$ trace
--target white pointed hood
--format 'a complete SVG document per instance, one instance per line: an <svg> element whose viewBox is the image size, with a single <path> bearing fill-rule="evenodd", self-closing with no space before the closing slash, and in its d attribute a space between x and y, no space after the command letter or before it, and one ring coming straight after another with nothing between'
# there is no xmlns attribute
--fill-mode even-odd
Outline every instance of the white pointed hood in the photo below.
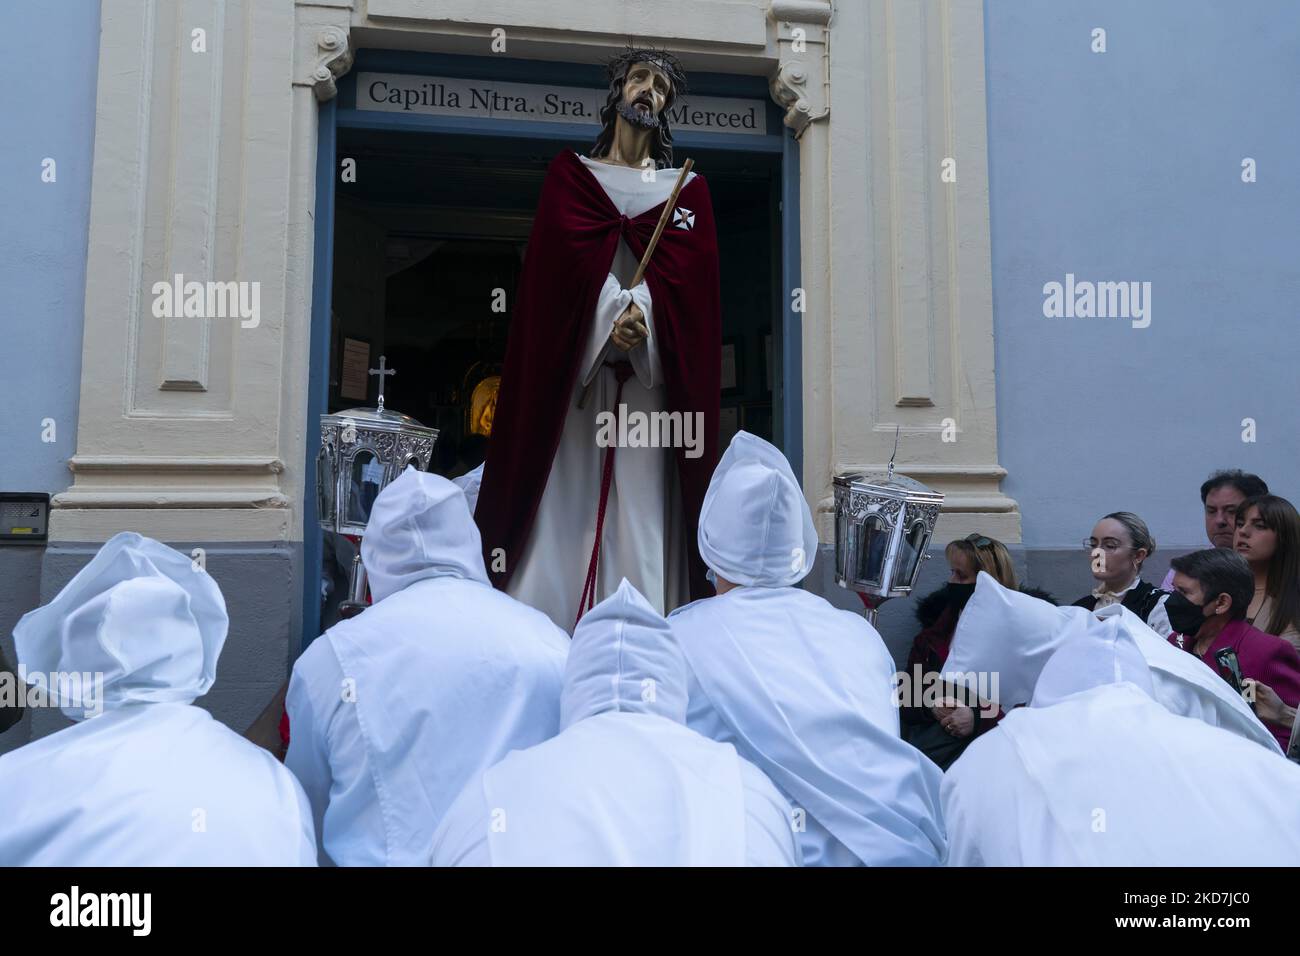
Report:
<svg viewBox="0 0 1300 956"><path fill-rule="evenodd" d="M960 615L943 671L945 679L973 690L978 686L973 676L980 673L998 676L992 701L1001 705L1004 710L1029 702L1043 668L1071 631L1066 625L1085 626L1090 613L1081 607L1057 607L1046 601L1013 589L1005 588L992 576L980 570L973 594Z"/></svg>
<svg viewBox="0 0 1300 956"><path fill-rule="evenodd" d="M480 465L463 475L452 480L464 493L471 516L475 510L480 491L484 467L484 463Z"/></svg>
<svg viewBox="0 0 1300 956"><path fill-rule="evenodd" d="M25 614L13 631L20 664L35 683L59 674L47 687L68 717L78 721L102 709L111 710L128 703L190 702L206 693L215 681L217 663L229 624L224 601L215 581L187 556L155 540L126 531L111 538L48 604ZM102 701L90 699L95 691L65 676L102 673Z"/></svg>
<svg viewBox="0 0 1300 956"><path fill-rule="evenodd" d="M686 727L687 669L671 626L625 578L614 593L584 615L573 634L560 701L560 733L549 740L504 756L461 792L432 841L433 865L466 864L466 840L482 848L469 851L473 866L688 866L789 865L797 860L787 803L769 780L742 762L732 744L714 741Z"/></svg>
<svg viewBox="0 0 1300 956"><path fill-rule="evenodd" d="M420 580L449 576L488 584L478 529L470 514L463 491L448 479L409 467L382 490L374 502L361 549L373 600L378 602Z"/></svg>
<svg viewBox="0 0 1300 956"><path fill-rule="evenodd" d="M1294 796L1300 785L1300 768L1235 733L1169 707L1167 676L1144 654L1145 636L1129 629L1120 615L1085 622L1082 634L1072 620L1064 643L1043 668L1031 705L1010 711L995 730L977 739L944 776L943 809L951 841L949 865L1026 866L1293 866L1300 853L1300 810ZM1221 684L1227 684L1191 655L1173 648Z"/></svg>
<svg viewBox="0 0 1300 956"><path fill-rule="evenodd" d="M787 587L799 582L811 569L818 544L812 517L799 484L784 455L775 446L743 430L735 435L713 474L699 517L698 544L702 560L716 574L737 585L765 587Z"/></svg>
<svg viewBox="0 0 1300 956"><path fill-rule="evenodd" d="M1277 740L1232 688L1195 656L1177 648L1156 633L1136 615L1118 603L1093 613L1079 607L1060 607L1003 586L982 570L978 573L975 591L959 618L942 674L944 679L976 691L979 673L997 676L996 690L990 695L1005 710L1032 701L1043 670L1054 654L1074 637L1088 634L1093 622L1115 621L1115 626L1135 643L1149 670L1154 698L1173 713L1222 727L1278 752Z"/></svg>
<svg viewBox="0 0 1300 956"><path fill-rule="evenodd" d="M686 665L668 622L650 606L646 599L624 578L617 591L584 615L574 633L567 661L561 700L561 731L579 721L608 711L654 714L685 725L688 698Z"/></svg>
<svg viewBox="0 0 1300 956"><path fill-rule="evenodd" d="M1154 697L1154 688L1150 669L1135 640L1117 616L1101 620L1089 615L1083 618L1071 617L1063 629L1063 644L1048 660L1036 682L1030 707L1048 707L1077 694L1100 687L1127 684L1135 686L1149 697Z"/></svg>

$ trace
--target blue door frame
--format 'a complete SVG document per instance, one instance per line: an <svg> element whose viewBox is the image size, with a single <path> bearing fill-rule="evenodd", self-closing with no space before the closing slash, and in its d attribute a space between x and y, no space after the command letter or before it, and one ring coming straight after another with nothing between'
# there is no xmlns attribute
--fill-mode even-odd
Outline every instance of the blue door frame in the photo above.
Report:
<svg viewBox="0 0 1300 956"><path fill-rule="evenodd" d="M320 631L320 574L324 542L317 515L316 460L320 445L319 416L327 412L334 231L336 155L339 128L343 128L538 139L562 142L591 140L590 125L440 116L356 110L356 74L365 71L429 75L606 88L605 70L600 66L379 50L360 50L350 73L339 84L339 96L321 105L319 116L309 374L303 536L302 648L307 646ZM791 291L800 285L799 200L799 146L781 122L781 112L771 100L763 78L722 74L692 73L690 89L700 95L760 97L766 103L766 135L709 134L678 130L673 136L676 150L703 149L771 153L781 157L782 364L781 394L772 398L781 411L784 451L796 475L802 475L802 352L800 315L791 309Z"/></svg>

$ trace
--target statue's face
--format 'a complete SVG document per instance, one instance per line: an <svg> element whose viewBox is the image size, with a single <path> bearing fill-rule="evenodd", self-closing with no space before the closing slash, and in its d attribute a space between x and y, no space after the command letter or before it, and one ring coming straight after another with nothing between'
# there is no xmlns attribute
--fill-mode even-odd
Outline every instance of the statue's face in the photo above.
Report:
<svg viewBox="0 0 1300 956"><path fill-rule="evenodd" d="M656 128L659 124L659 117L666 104L671 91L671 81L663 71L654 65L646 62L637 62L629 69L623 85L623 101L619 111L628 121L645 128Z"/></svg>
<svg viewBox="0 0 1300 956"><path fill-rule="evenodd" d="M481 381L475 388L471 398L470 429L472 434L490 436L492 430L499 393L500 380L499 376L492 376Z"/></svg>

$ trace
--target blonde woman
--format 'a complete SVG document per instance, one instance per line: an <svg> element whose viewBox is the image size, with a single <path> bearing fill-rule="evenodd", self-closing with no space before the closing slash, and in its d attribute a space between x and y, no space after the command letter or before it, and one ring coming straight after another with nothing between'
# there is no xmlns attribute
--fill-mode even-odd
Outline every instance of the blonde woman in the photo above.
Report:
<svg viewBox="0 0 1300 956"><path fill-rule="evenodd" d="M1146 523L1136 514L1129 512L1112 512L1098 520L1090 536L1082 541L1091 561L1092 575L1097 584L1091 592L1078 600L1073 605L1093 611L1118 603L1137 615L1162 637L1168 638L1173 632L1163 606L1170 595L1141 578L1142 565L1156 549L1156 543Z"/></svg>

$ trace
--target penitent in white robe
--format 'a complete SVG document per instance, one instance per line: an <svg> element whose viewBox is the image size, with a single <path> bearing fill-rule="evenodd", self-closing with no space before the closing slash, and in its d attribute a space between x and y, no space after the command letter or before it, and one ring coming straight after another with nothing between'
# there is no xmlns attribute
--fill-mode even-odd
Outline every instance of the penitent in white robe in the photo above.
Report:
<svg viewBox="0 0 1300 956"><path fill-rule="evenodd" d="M941 801L950 839L949 866L1289 866L1300 858L1300 767L1228 730L1172 713L1157 700L1156 676L1122 616L1082 619L1083 627L1056 651L1043 669L1029 706L1012 710L995 729L975 740L944 777Z"/></svg>
<svg viewBox="0 0 1300 956"><path fill-rule="evenodd" d="M311 866L317 858L311 811L299 782L271 754L237 735L191 702L211 689L230 621L217 583L185 554L131 531L112 537L49 603L26 614L13 631L19 662L31 684L48 691L74 725L0 757L0 866ZM71 683L50 675L86 675Z"/></svg>
<svg viewBox="0 0 1300 956"><path fill-rule="evenodd" d="M741 586L676 610L669 618L690 674L687 726L712 739L732 746L765 773L790 801L799 821L804 866L928 866L942 862L946 846L939 806L940 769L900 737L899 713L892 696L894 665L878 633L861 616L835 608L822 598L795 587L810 571L818 542L807 502L785 456L768 442L742 431L734 437L715 470L701 510L698 539L701 557L717 577Z"/></svg>
<svg viewBox="0 0 1300 956"><path fill-rule="evenodd" d="M1018 708L995 729L975 740L944 777L941 796L950 839L949 866L1293 866L1300 857L1300 813L1294 796L1300 786L1300 767L1226 730L1171 713L1133 685L1119 684L1086 691L1048 708Z"/></svg>
<svg viewBox="0 0 1300 956"><path fill-rule="evenodd" d="M569 639L543 616L491 587L483 564L480 539L459 487L443 478L409 468L378 494L361 550L375 604L354 618L340 622L311 644L295 664L286 699L291 738L285 762L305 789L324 860L342 866L412 865L425 862L431 834L465 782L512 751L545 741L558 731L560 691Z"/></svg>
<svg viewBox="0 0 1300 956"><path fill-rule="evenodd" d="M1117 603L1092 613L1078 607L1060 607L1002 586L982 570L977 576L976 590L960 616L944 668L946 679L975 691L979 674L996 676L989 696L1006 711L1030 701L1047 660L1090 628L1090 622L1114 620L1132 639L1148 666L1153 684L1153 697L1171 712L1229 730L1274 752L1280 752L1276 739L1232 688L1193 656L1163 640L1137 615Z"/></svg>
<svg viewBox="0 0 1300 956"><path fill-rule="evenodd" d="M585 616L573 635L561 698L561 731L549 741L512 753L472 781L452 805L433 839L430 860L436 866L789 866L800 862L789 805L766 776L727 744L710 740L685 726L688 686L686 667L667 622L625 581L616 593Z"/></svg>
<svg viewBox="0 0 1300 956"><path fill-rule="evenodd" d="M311 809L298 782L272 755L240 737L199 707L181 703L135 703L123 705L31 743L0 759L0 865L107 867L140 866L315 866L317 857Z"/></svg>
<svg viewBox="0 0 1300 956"><path fill-rule="evenodd" d="M656 413L665 410L665 391L654 329L652 299L644 281L631 291L624 287L634 276L639 260L622 240L591 319L591 330L560 440L530 536L506 591L513 597L547 614L556 625L572 633L592 551L606 449L597 446L598 413L613 410L618 385L614 372L601 363L600 356L615 320L633 300L645 314L650 336L628 354L611 348L604 361L630 360L636 374L624 383L620 402L630 412ZM686 545L674 448L620 447L616 455L603 530L595 602L614 594L624 577L662 614L682 605L688 598ZM653 182L644 182L641 169L608 164L581 157L621 214L634 218L668 199L680 171L659 169ZM593 383L585 407L577 408L577 398L586 382Z"/></svg>

